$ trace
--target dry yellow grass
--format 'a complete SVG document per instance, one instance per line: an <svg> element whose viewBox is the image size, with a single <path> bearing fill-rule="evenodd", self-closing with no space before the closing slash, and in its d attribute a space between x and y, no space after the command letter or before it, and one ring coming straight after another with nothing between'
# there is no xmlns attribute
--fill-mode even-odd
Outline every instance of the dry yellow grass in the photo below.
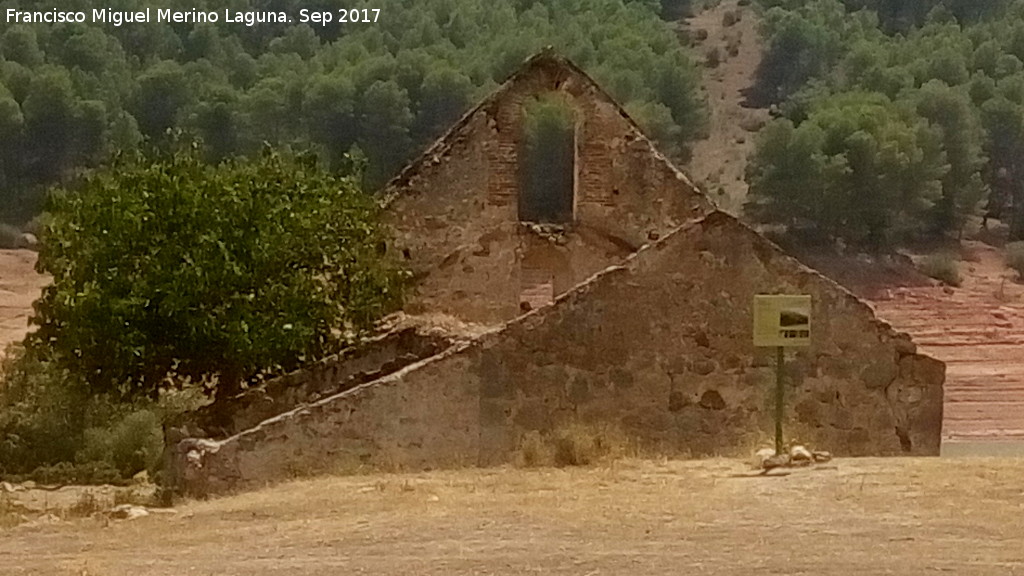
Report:
<svg viewBox="0 0 1024 576"><path fill-rule="evenodd" d="M463 470L428 473L324 478L296 482L233 497L182 505L174 517L160 516L107 525L93 518L53 525L16 528L0 532L0 574L146 575L392 574L399 575L485 574L646 575L717 574L1024 574L1024 460L844 459L827 469L801 470L782 478L736 478L744 465L726 460L689 462L625 460L600 468Z"/></svg>

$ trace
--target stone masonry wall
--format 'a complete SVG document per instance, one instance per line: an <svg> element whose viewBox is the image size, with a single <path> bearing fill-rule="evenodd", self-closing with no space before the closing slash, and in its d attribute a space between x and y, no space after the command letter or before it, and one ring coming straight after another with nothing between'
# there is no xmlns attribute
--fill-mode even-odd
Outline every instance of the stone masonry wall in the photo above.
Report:
<svg viewBox="0 0 1024 576"><path fill-rule="evenodd" d="M416 327L409 327L383 334L306 367L272 379L231 399L224 410L230 416L229 423L222 422L212 406L208 406L188 416L188 421L178 425L192 435L221 438L233 435L253 427L262 421L300 406L380 378L410 364L437 354L454 344L453 338Z"/></svg>
<svg viewBox="0 0 1024 576"><path fill-rule="evenodd" d="M525 431L548 431L574 421L612 424L645 445L669 454L716 454L747 446L771 430L772 353L751 346L752 296L758 293L804 293L813 295L813 346L788 354L788 431L799 439L842 456L939 453L944 364L917 354L911 341L874 317L870 309L842 288L785 255L766 240L725 214L717 213L683 228L564 295L553 305L524 316L467 344L462 344L380 380L280 416L222 442L184 441L177 449L185 490L200 493L251 487L297 474L360 463L425 468L471 463L486 465L508 461Z"/></svg>
<svg viewBox="0 0 1024 576"><path fill-rule="evenodd" d="M412 313L437 310L472 322L499 323L521 314L522 262L532 257L538 239L549 245L540 250L558 252L558 267L550 271L560 294L605 267L618 263L642 245L713 209L711 203L657 151L625 114L594 82L570 63L552 56L542 55L532 59L498 91L467 116L387 187L384 194L390 201L387 218L395 236L388 252L406 263L418 276L418 289L407 310ZM576 219L552 237L520 224L518 217L519 143L522 135L524 102L552 90L564 94L575 109L577 121Z"/></svg>

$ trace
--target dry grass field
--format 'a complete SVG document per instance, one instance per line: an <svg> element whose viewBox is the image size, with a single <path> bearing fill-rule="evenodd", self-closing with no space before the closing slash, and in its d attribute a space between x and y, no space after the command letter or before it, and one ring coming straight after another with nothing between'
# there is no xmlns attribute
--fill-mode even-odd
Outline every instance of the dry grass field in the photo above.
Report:
<svg viewBox="0 0 1024 576"><path fill-rule="evenodd" d="M767 574L889 574L1024 575L1024 460L844 459L824 468L799 470L785 477L736 477L746 469L737 461L619 461L603 467L562 469L501 469L338 477L301 480L241 496L181 504L176 513L120 522L93 518L24 525L0 532L0 574L82 575L324 575L347 574L406 575L487 574L614 575Z"/></svg>

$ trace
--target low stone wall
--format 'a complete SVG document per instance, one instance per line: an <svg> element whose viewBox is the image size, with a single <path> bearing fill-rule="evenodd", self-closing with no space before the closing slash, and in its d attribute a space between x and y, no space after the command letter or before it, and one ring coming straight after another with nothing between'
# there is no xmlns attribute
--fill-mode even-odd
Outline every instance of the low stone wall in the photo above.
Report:
<svg viewBox="0 0 1024 576"><path fill-rule="evenodd" d="M376 381L285 413L265 421L253 428L222 441L190 438L175 444L169 465L170 478L176 490L185 494L201 496L260 486L268 482L322 472L349 472L364 466L390 466L423 469L476 464L478 450L479 406L478 383L470 380L452 381L452 376L462 374L471 368L474 346L459 343L440 355L411 365Z"/></svg>
<svg viewBox="0 0 1024 576"><path fill-rule="evenodd" d="M508 461L526 431L550 431L572 422L608 423L645 445L669 455L729 454L770 436L774 355L751 345L752 297L760 293L802 293L813 295L813 346L792 352L787 365L788 431L801 440L841 456L914 454L937 456L940 442L944 364L917 354L909 338L876 319L868 306L831 281L796 262L760 236L724 213L715 213L701 221L685 227L567 293L553 305L518 318L499 329L375 381L277 417L221 442L186 441L177 446L178 477L185 492L212 493L255 486L305 473L367 465L424 468L465 464L489 465Z"/></svg>
<svg viewBox="0 0 1024 576"><path fill-rule="evenodd" d="M192 415L181 427L187 429L190 435L214 438L224 438L251 428L267 419L304 405L378 379L417 361L436 355L454 343L454 338L417 327L408 327L379 336L307 367L270 380L239 395L230 401L224 412L231 415L229 421L221 422L212 407L208 406Z"/></svg>

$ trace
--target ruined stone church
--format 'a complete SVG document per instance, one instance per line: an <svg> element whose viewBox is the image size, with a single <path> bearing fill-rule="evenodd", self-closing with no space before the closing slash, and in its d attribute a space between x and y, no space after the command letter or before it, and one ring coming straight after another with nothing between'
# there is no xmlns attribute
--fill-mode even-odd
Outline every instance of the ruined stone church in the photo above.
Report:
<svg viewBox="0 0 1024 576"><path fill-rule="evenodd" d="M460 338L400 329L247 393L237 400L233 427L201 439L175 440L174 472L183 491L203 494L253 486L303 473L355 465L383 464L411 468L507 463L526 433L548 433L574 421L612 426L643 446L670 455L725 454L754 443L771 428L772 353L754 347L751 335L753 295L769 293L811 294L813 301L813 346L791 354L787 370L788 428L801 439L840 455L939 454L945 365L918 353L910 339L876 318L870 308L840 286L796 261L742 222L721 211L655 148L618 104L577 66L546 52L530 59L496 91L474 108L382 191L393 236L387 252L414 272L417 286L405 310L411 315L437 312L487 328ZM572 110L568 144L569 177L558 182L556 208L536 205L523 184L524 113L534 101L555 94Z"/></svg>

